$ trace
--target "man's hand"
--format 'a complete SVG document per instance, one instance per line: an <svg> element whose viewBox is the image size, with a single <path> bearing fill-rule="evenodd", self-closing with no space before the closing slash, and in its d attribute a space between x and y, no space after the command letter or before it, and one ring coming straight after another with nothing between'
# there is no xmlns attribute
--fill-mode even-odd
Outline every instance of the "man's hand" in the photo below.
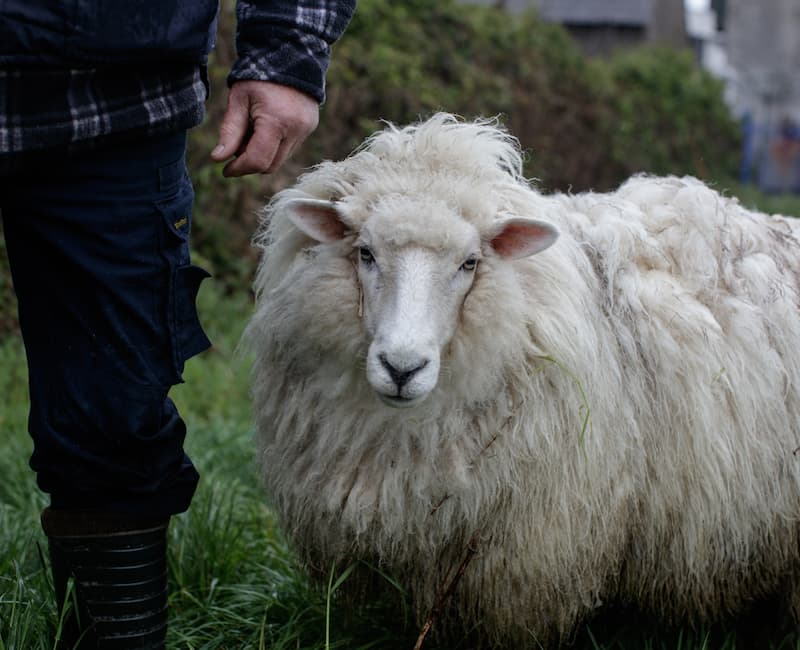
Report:
<svg viewBox="0 0 800 650"><path fill-rule="evenodd" d="M294 88L266 81L245 80L235 82L230 89L226 112L220 127L218 144L211 153L211 158L219 163L233 157L223 168L223 175L227 177L258 173L270 173L275 171L293 151L316 128L319 118L319 108L315 99Z"/></svg>

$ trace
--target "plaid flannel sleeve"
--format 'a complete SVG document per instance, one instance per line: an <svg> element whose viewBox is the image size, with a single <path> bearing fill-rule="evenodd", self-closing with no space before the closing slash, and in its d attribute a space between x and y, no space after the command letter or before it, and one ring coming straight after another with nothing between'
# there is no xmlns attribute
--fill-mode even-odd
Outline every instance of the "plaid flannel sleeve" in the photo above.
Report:
<svg viewBox="0 0 800 650"><path fill-rule="evenodd" d="M323 102L325 97L325 77L330 57L330 47L343 33L355 9L355 0L300 0L292 2L284 0L237 0L237 59L228 78L229 84L239 80L254 80L271 81L294 87Z"/></svg>
<svg viewBox="0 0 800 650"><path fill-rule="evenodd" d="M62 146L76 149L95 145L110 137L148 137L190 128L203 120L206 88L201 67L194 64L164 65L157 69L113 67L82 70L56 69L36 69L0 70L0 161L7 155Z"/></svg>

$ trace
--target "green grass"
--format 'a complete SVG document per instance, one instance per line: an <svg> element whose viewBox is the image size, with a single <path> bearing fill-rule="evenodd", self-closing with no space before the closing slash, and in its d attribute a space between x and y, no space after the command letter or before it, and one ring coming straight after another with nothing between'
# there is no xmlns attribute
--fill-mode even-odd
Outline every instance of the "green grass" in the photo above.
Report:
<svg viewBox="0 0 800 650"><path fill-rule="evenodd" d="M187 363L185 382L172 393L188 424L187 448L203 477L190 511L172 519L169 558L170 598L169 648L218 649L244 648L365 650L370 649L412 649L418 631L408 617L397 587L386 578L386 601L370 602L356 609L337 599L337 588L348 579L352 566L335 566L325 584L313 586L287 546L265 504L254 463L246 360L239 360L233 351L250 309L247 297L223 296L206 286L201 293L201 313L216 347ZM46 543L37 519L46 499L36 490L33 474L26 465L32 447L26 432L27 388L22 345L16 337L0 342L0 421L4 452L0 458L0 619L0 650L39 650L53 647L56 615L46 557ZM732 630L661 630L654 626L632 626L629 615L608 616L581 630L575 647L596 650L733 650L740 647ZM472 648L468 639L445 647L432 638L425 642L426 650ZM778 638L770 647L782 650L800 650L800 640Z"/></svg>
<svg viewBox="0 0 800 650"><path fill-rule="evenodd" d="M169 533L170 623L168 648L196 648L353 649L411 647L416 633L412 626L403 627L402 611L384 610L376 603L357 611L343 611L334 590L312 585L276 529L275 521L265 505L254 462L247 362L234 352L251 307L246 296L224 296L205 286L200 295L200 309L206 329L216 346L188 362L184 374L185 383L175 387L171 394L185 418L189 432L185 447L203 476L190 511L173 518ZM0 458L0 619L0 650L33 650L52 648L57 618L47 560L47 545L37 519L47 500L36 488L34 477L27 464L32 448L26 429L27 405L27 381L22 344L13 336L0 342L0 421L4 452ZM332 576L335 584L347 567Z"/></svg>

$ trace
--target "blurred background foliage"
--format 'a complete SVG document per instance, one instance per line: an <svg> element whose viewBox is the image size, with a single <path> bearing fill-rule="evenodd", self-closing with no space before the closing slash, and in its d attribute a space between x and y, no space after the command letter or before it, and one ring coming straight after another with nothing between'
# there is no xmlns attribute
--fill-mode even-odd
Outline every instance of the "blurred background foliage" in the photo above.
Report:
<svg viewBox="0 0 800 650"><path fill-rule="evenodd" d="M211 91L205 123L191 132L188 160L196 191L193 242L197 261L215 274L217 284L226 292L248 291L256 263L256 253L249 243L258 221L257 212L274 192L292 183L302 170L322 160L344 157L385 120L407 124L441 109L467 118L498 115L527 153L526 172L545 191L610 190L634 172L689 174L725 186L739 166L740 130L724 105L721 84L695 65L691 52L662 49L634 49L606 59L587 59L560 26L546 23L533 14L512 18L501 9L458 4L453 0L410 0L400 3L387 0L359 0L357 12L346 34L334 48L320 126L293 158L275 175L229 180L209 158L226 105L226 75L235 57L235 0L222 0L217 46L209 62ZM5 254L0 250L0 333L15 329L15 307Z"/></svg>

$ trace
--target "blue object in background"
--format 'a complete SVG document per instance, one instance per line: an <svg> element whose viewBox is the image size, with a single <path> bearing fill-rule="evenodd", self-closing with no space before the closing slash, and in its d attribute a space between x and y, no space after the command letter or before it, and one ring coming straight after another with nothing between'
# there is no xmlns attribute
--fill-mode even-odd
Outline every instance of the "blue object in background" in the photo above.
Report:
<svg viewBox="0 0 800 650"><path fill-rule="evenodd" d="M800 193L800 126L789 118L785 116L780 122L777 128L770 130L767 134L759 166L759 186L764 192L779 193Z"/></svg>
<svg viewBox="0 0 800 650"><path fill-rule="evenodd" d="M742 132L743 136L742 145L742 154L739 178L741 183L748 184L752 182L752 173L754 162L755 124L751 114L747 112L742 119Z"/></svg>

